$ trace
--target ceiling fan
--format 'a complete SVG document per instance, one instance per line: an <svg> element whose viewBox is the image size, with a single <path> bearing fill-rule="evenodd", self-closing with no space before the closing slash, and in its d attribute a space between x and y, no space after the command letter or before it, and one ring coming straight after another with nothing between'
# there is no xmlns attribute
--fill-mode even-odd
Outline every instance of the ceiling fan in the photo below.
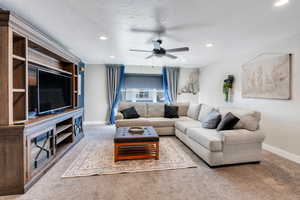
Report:
<svg viewBox="0 0 300 200"><path fill-rule="evenodd" d="M154 56L159 57L163 57L163 56L174 59L177 59L178 57L174 55L170 54L171 53L176 52L180 52L189 51L189 49L188 47L184 47L169 49L165 49L161 47L162 42L163 41L159 39L157 40L153 40L152 42L154 46L154 49L152 50L146 50L134 49L130 49L130 51L139 52L144 52L153 53L145 58L146 59L148 59Z"/></svg>

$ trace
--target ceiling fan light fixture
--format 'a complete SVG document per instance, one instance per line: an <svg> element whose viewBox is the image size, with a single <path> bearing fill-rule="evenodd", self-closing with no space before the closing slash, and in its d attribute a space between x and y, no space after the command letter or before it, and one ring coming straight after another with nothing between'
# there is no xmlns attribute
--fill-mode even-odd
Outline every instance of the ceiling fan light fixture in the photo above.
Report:
<svg viewBox="0 0 300 200"><path fill-rule="evenodd" d="M107 40L109 38L106 36L102 35L98 37L100 38L98 39L103 40Z"/></svg>
<svg viewBox="0 0 300 200"><path fill-rule="evenodd" d="M211 43L207 43L205 46L208 48L215 46Z"/></svg>
<svg viewBox="0 0 300 200"><path fill-rule="evenodd" d="M279 0L275 2L274 5L276 7L280 7L285 5L289 3L289 0Z"/></svg>

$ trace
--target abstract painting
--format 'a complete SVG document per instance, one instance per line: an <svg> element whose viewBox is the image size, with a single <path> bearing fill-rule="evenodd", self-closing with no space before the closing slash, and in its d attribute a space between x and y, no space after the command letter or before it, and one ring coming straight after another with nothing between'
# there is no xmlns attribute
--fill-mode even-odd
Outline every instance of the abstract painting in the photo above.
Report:
<svg viewBox="0 0 300 200"><path fill-rule="evenodd" d="M256 98L277 99L281 99L286 100L291 98L291 54L280 55L268 54L264 54L259 56L252 61L242 66L242 98Z"/></svg>
<svg viewBox="0 0 300 200"><path fill-rule="evenodd" d="M199 91L199 76L200 72L198 68L193 68L191 69L181 69L180 74L180 75L184 81L183 83L179 85L179 90L178 94L189 93L196 95Z"/></svg>

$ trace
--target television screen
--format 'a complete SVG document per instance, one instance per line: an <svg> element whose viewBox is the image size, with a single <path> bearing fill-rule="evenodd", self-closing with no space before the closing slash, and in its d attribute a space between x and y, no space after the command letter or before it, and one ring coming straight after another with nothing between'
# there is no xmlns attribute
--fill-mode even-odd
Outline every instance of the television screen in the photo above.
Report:
<svg viewBox="0 0 300 200"><path fill-rule="evenodd" d="M42 114L47 112L56 110L71 106L71 78L66 76L61 75L40 70L39 69L39 73L38 77L39 81L38 85L39 95L39 114Z"/></svg>

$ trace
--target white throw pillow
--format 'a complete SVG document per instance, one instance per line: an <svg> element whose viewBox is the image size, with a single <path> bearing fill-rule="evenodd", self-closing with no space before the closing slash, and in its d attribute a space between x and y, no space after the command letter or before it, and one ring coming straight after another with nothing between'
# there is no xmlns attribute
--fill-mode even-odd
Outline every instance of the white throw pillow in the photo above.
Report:
<svg viewBox="0 0 300 200"><path fill-rule="evenodd" d="M187 116L193 119L197 120L199 113L200 108L200 104L190 104L188 109Z"/></svg>
<svg viewBox="0 0 300 200"><path fill-rule="evenodd" d="M198 119L201 123L209 113L213 110L214 110L214 107L206 105L207 104L202 104L201 107L198 117Z"/></svg>

